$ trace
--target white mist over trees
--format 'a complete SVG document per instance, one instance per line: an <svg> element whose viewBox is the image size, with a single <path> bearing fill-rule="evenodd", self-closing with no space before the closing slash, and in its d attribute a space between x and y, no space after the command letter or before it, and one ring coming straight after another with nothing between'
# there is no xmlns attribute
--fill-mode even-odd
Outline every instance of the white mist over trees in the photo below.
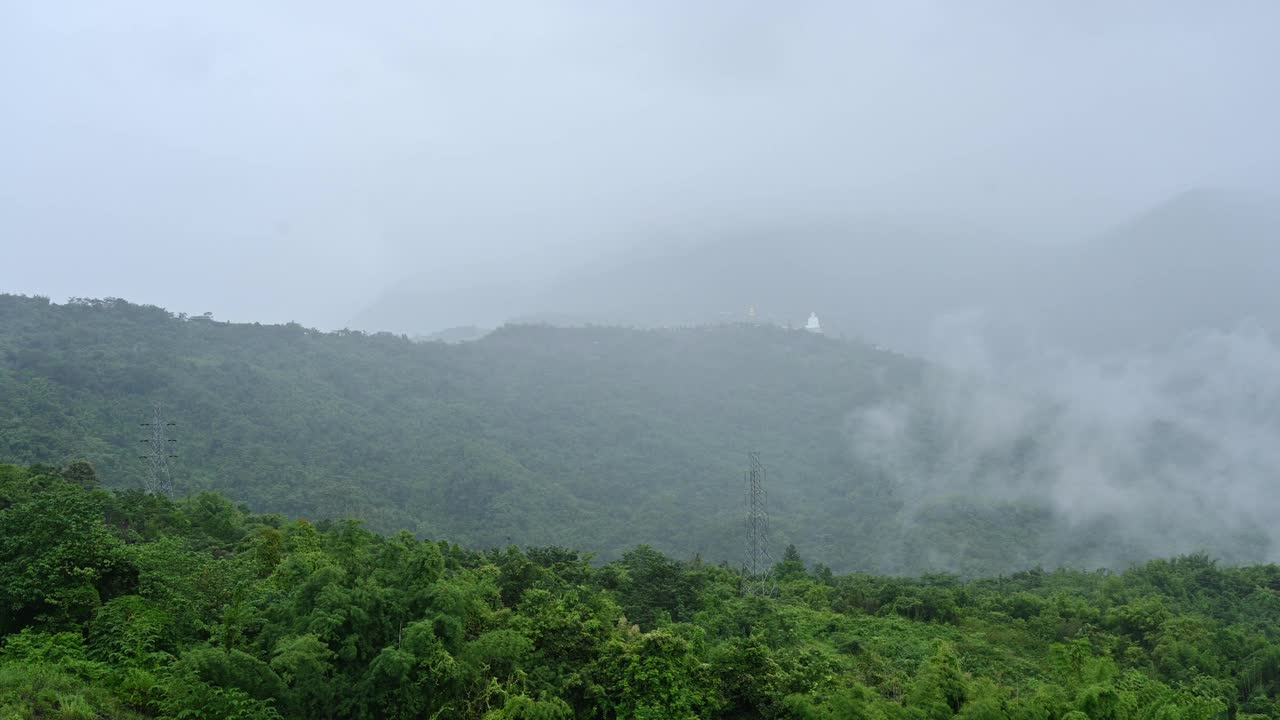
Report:
<svg viewBox="0 0 1280 720"><path fill-rule="evenodd" d="M1130 553L1229 551L1276 558L1280 544L1272 519L1280 509L1273 488L1280 471L1280 454L1273 439L1280 433L1280 346L1275 335L1250 324L1236 330L1196 332L1156 351L1115 355L1102 359L1044 355L1024 365L972 371L968 383L940 382L854 411L847 422L855 454L895 479L900 492L917 515L953 502L1049 505L1066 522L1062 553L1087 566L1116 566ZM1117 544L1089 549L1084 556L1065 537L1090 526L1117 535Z"/></svg>

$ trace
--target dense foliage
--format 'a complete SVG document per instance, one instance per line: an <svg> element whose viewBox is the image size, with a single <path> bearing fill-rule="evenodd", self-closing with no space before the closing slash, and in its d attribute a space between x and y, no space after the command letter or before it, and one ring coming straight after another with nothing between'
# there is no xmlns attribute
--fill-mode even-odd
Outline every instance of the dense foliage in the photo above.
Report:
<svg viewBox="0 0 1280 720"><path fill-rule="evenodd" d="M178 494L221 491L256 510L312 519L358 517L377 532L449 537L469 548L521 545L588 547L610 561L640 543L681 558L740 559L743 467L747 450L760 450L767 466L774 539L840 571L916 573L945 569L971 576L1042 566L1117 567L1158 554L1205 549L1236 564L1270 559L1267 532L1236 523L1231 534L1213 525L1180 528L1176 541L1147 542L1153 527L1104 516L1087 521L1059 513L1045 484L1061 455L1048 433L1014 436L961 466L950 458L968 430L935 410L966 399L953 378L918 362L865 345L769 326L740 325L654 330L512 326L465 344L416 343L402 337L190 319L118 300L79 300L57 305L43 298L0 295L0 457L11 462L62 464L84 457L93 463L108 488L140 487L144 466L139 454L140 427L158 400L175 427ZM895 452L853 442L854 416L876 421L875 407L926 399L882 430ZM1143 440L1167 464L1180 462L1196 445L1177 438L1164 444Z"/></svg>
<svg viewBox="0 0 1280 720"><path fill-rule="evenodd" d="M771 572L774 595L741 597L742 575L729 567L675 561L643 545L600 567L579 553L555 547L469 551L449 543L373 534L354 522L310 522L249 513L216 493L179 499L100 490L92 467L80 462L65 468L0 466L0 718L482 718L487 720L596 718L1001 719L1255 718L1280 716L1280 568L1270 565L1228 570L1199 555L1155 561L1122 574L1030 571L994 579L965 581L937 575L914 580L834 574L824 566L807 567L793 546Z"/></svg>
<svg viewBox="0 0 1280 720"><path fill-rule="evenodd" d="M139 487L145 464L138 457L139 423L149 419L151 403L161 401L179 442L175 469L181 493L218 489L258 509L314 519L357 516L375 530L449 536L471 547L526 544L592 547L609 559L640 542L685 556L736 557L745 451L758 448L773 469L772 497L778 536L813 548L814 557L838 566L911 568L917 559L890 552L852 559L844 549L897 534L889 485L858 471L842 430L849 409L914 382L922 368L897 356L780 328L742 326L664 331L509 326L474 344L415 343L396 336L317 332L297 325L268 326L187 321L158 308L113 301L81 300L58 305L39 298L0 295L0 457L13 462L62 464L83 457L92 462L108 487Z"/></svg>

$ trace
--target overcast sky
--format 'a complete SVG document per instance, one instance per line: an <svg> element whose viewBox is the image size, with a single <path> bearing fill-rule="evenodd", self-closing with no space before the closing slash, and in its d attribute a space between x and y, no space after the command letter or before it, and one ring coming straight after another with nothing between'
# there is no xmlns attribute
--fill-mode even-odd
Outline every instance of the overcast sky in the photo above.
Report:
<svg viewBox="0 0 1280 720"><path fill-rule="evenodd" d="M548 272L644 240L656 227L741 226L872 211L965 216L1034 240L1088 233L1190 186L1280 188L1280 4L1272 0L1209 2L658 2L221 2L0 0L0 290L53 296L115 296L223 317L338 327L384 288L413 274L458 283Z"/></svg>

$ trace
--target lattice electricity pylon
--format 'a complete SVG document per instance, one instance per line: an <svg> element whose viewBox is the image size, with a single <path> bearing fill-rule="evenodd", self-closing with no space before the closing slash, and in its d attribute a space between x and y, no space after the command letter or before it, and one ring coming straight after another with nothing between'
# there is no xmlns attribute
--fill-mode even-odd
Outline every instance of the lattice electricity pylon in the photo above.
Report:
<svg viewBox="0 0 1280 720"><path fill-rule="evenodd" d="M148 473L144 480L145 490L150 493L173 496L173 482L168 459L178 457L173 452L173 444L177 441L167 437L167 429L176 425L172 422L164 422L161 405L157 401L153 407L152 422L140 423L140 426L150 428L150 436L139 441L148 444L148 454L138 456L148 461Z"/></svg>
<svg viewBox="0 0 1280 720"><path fill-rule="evenodd" d="M769 551L769 517L767 507L767 494L764 488L766 472L760 461L758 452L748 452L749 466L745 473L747 515L746 560L743 590L744 595L772 595L775 589L770 573L774 564Z"/></svg>

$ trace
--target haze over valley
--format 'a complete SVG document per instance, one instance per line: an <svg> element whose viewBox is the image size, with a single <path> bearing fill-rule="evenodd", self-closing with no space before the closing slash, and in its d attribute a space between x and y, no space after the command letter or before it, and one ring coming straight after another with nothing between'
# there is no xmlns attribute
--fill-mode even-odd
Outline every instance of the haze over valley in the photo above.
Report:
<svg viewBox="0 0 1280 720"><path fill-rule="evenodd" d="M1276 2L678 2L167 3L6 0L0 13L0 720L424 720L1257 720L1280 717L1280 86Z"/></svg>

